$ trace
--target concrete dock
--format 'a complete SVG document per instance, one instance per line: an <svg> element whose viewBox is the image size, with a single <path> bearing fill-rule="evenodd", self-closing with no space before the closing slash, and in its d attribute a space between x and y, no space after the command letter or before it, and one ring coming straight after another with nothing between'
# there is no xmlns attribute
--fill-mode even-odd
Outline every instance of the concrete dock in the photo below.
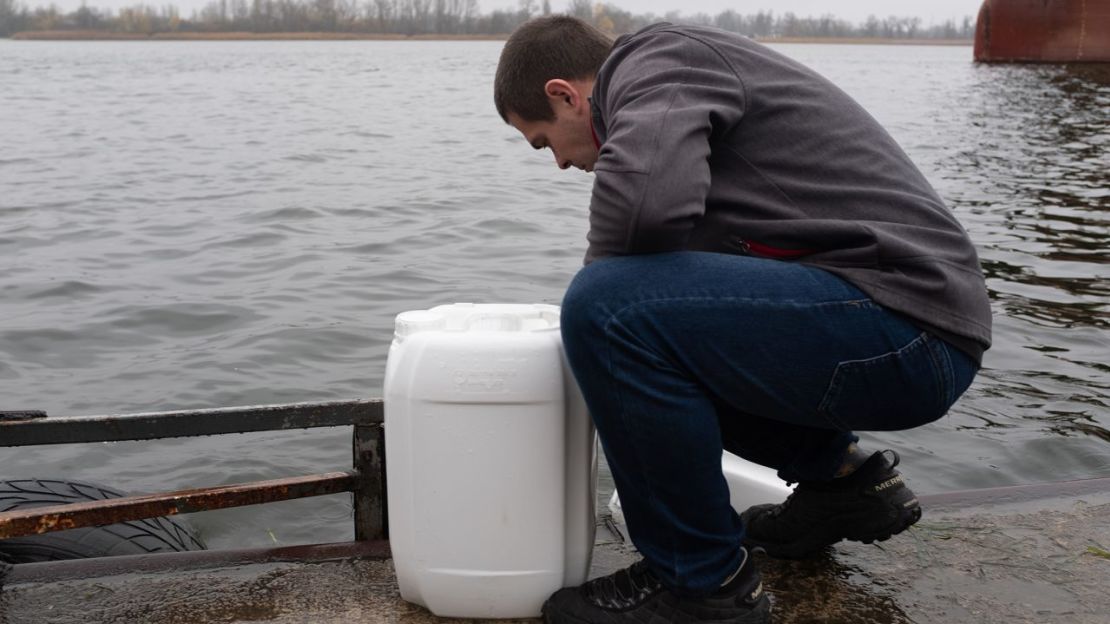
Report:
<svg viewBox="0 0 1110 624"><path fill-rule="evenodd" d="M1106 624L1110 615L1110 478L1005 488L922 497L925 515L914 528L880 545L841 543L816 559L795 562L758 558L774 602L775 623L1017 623ZM465 622L441 619L400 599L385 541L244 551L214 551L19 565L11 569L0 595L0 624L187 624L250 622L327 624ZM606 574L638 559L634 548L622 538L620 527L604 520L599 526L592 576Z"/></svg>

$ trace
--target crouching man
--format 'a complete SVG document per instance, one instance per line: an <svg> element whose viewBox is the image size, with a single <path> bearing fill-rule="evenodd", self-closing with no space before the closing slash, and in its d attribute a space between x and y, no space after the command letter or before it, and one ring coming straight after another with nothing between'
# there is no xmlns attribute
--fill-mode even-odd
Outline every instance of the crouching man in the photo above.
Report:
<svg viewBox="0 0 1110 624"><path fill-rule="evenodd" d="M566 353L596 424L620 497L632 540L644 559L627 569L554 594L543 608L547 622L769 622L770 607L749 549L760 547L771 557L806 557L842 539L869 542L886 539L918 521L922 509L895 469L899 457L892 451L864 453L853 431L907 430L939 419L969 386L990 343L990 307L976 253L965 231L892 137L850 97L813 71L742 36L708 28L658 24L614 41L579 20L555 15L523 24L504 46L495 80L496 110L536 149L550 149L558 166L594 172L585 266L572 281L562 305L562 330ZM721 467L722 448L771 468L797 487L786 503L733 512Z"/></svg>

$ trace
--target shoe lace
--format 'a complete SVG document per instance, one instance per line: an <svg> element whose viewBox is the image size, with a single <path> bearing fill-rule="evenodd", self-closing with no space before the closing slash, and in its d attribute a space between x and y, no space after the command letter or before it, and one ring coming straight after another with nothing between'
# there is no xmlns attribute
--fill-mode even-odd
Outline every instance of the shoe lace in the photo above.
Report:
<svg viewBox="0 0 1110 624"><path fill-rule="evenodd" d="M638 601L647 593L659 586L659 582L653 573L649 570L645 561L641 560L628 567L608 576L602 577L590 582L587 586L587 592L590 599L597 604L618 605Z"/></svg>

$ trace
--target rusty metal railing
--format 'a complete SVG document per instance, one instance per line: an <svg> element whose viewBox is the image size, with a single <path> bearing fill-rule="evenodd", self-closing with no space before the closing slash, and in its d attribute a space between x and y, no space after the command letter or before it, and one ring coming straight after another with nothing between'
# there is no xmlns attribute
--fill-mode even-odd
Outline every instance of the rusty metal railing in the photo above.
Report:
<svg viewBox="0 0 1110 624"><path fill-rule="evenodd" d="M251 432L342 426L353 426L353 470L120 498L4 512L0 512L0 539L163 516L348 492L354 493L355 538L359 541L387 539L388 532L385 485L383 406L381 399L241 407L99 416L49 417L38 411L0 412L0 447L191 437Z"/></svg>

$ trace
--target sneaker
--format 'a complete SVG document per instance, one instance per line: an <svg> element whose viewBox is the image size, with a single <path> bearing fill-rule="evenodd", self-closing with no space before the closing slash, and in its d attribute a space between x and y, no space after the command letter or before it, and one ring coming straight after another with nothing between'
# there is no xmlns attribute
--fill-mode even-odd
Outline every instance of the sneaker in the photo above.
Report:
<svg viewBox="0 0 1110 624"><path fill-rule="evenodd" d="M763 592L760 574L744 549L741 565L734 577L711 595L699 598L682 597L665 588L642 560L611 575L591 580L581 586L559 590L547 600L543 607L543 620L549 624L615 624L620 623L675 624L702 622L749 624L769 624L771 606L768 596Z"/></svg>
<svg viewBox="0 0 1110 624"><path fill-rule="evenodd" d="M798 559L809 556L843 539L869 543L886 540L904 530L919 520L922 512L916 496L904 483L902 476L894 469L900 459L893 450L875 453L850 475L825 482L801 482L783 504L755 505L740 515L746 530L745 544L751 548L761 548L771 557ZM890 453L892 460L886 460L885 453Z"/></svg>

